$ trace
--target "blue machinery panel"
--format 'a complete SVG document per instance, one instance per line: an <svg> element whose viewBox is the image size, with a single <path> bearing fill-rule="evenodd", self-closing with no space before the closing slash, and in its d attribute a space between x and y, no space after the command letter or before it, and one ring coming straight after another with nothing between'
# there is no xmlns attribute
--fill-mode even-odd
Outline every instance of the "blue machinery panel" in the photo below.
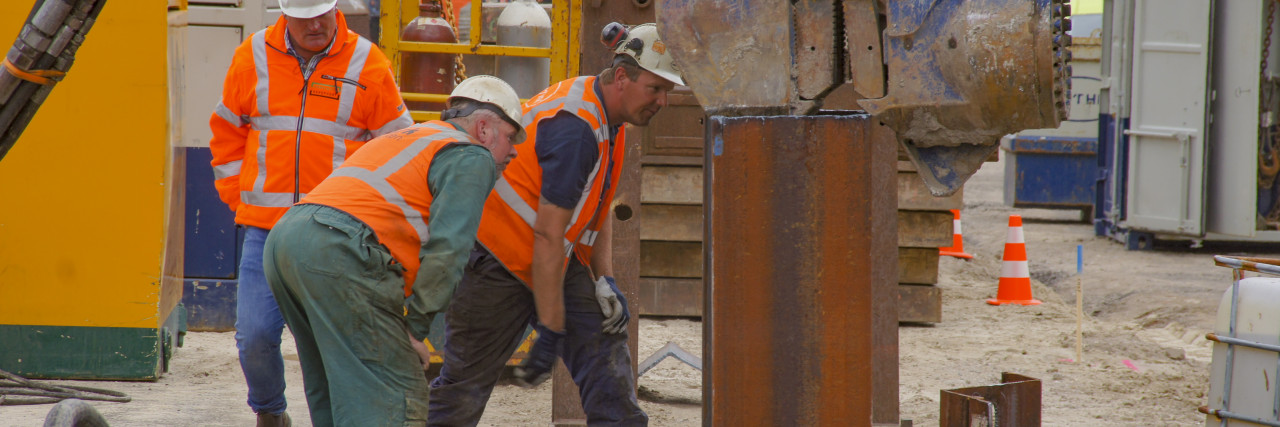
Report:
<svg viewBox="0 0 1280 427"><path fill-rule="evenodd" d="M1093 138L1054 137L1048 136L1018 136L1004 141L1001 147L1007 154L1004 178L1004 203L1009 206L1063 209L1080 209L1084 212L1083 219L1090 219L1095 197L1097 152L1098 142Z"/></svg>
<svg viewBox="0 0 1280 427"><path fill-rule="evenodd" d="M212 157L210 149L206 147L188 147L186 155L186 220L184 269L185 275L182 303L188 311L188 328L195 331L228 331L234 329L239 251L244 234L234 223L234 214L220 199L214 186L213 172L210 164Z"/></svg>

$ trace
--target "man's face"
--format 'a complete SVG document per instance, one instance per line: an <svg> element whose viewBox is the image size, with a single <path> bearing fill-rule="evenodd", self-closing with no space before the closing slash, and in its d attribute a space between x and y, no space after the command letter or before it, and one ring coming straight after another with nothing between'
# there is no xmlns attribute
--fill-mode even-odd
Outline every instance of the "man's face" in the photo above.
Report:
<svg viewBox="0 0 1280 427"><path fill-rule="evenodd" d="M319 52L324 50L334 38L337 28L336 8L313 18L296 18L285 15L286 24L291 40L296 48L312 52Z"/></svg>
<svg viewBox="0 0 1280 427"><path fill-rule="evenodd" d="M667 93L674 88L675 84L648 71L640 69L640 75L635 81L631 81L619 68L615 77L615 82L619 82L622 86L622 113L624 120L628 123L639 126L647 126L655 114L663 107L667 106Z"/></svg>
<svg viewBox="0 0 1280 427"><path fill-rule="evenodd" d="M482 126L482 134L478 138L481 145L489 149L494 158L495 165L500 174L510 162L518 154L513 145L521 141L514 141L517 132L516 127L505 121L494 117L492 121Z"/></svg>

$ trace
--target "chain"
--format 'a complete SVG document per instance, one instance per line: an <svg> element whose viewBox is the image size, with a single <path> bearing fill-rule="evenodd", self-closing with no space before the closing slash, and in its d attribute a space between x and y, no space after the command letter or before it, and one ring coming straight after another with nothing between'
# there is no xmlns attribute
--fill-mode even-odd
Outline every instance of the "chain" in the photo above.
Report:
<svg viewBox="0 0 1280 427"><path fill-rule="evenodd" d="M1277 1L1267 1L1267 21L1262 46L1259 81L1262 86L1260 112L1266 112L1271 122L1262 128L1259 143L1258 166L1258 186L1261 191L1270 191L1274 185L1276 176L1280 171L1280 135L1276 131L1276 123L1273 100L1276 90L1275 86L1267 77L1268 63L1274 28ZM1276 199L1264 218L1268 225L1275 225L1280 219L1280 199Z"/></svg>
<svg viewBox="0 0 1280 427"><path fill-rule="evenodd" d="M1268 20L1265 29L1265 35L1263 39L1259 74L1260 82L1266 82L1266 72L1268 65L1271 42L1273 31L1273 27L1275 8L1275 2L1267 2L1267 12ZM1268 111L1271 106L1272 91L1268 90L1262 92L1260 111Z"/></svg>
<svg viewBox="0 0 1280 427"><path fill-rule="evenodd" d="M1261 90L1258 110L1261 118L1263 113L1269 118L1274 116L1272 101L1274 91L1266 76L1268 65L1271 43L1275 10L1275 1L1267 1L1267 21L1263 38L1259 74L1259 79ZM1280 157L1275 156L1273 130L1275 119L1269 119L1261 128L1259 141L1258 170L1258 188L1269 189L1273 186L1275 176L1278 171L1277 161Z"/></svg>
<svg viewBox="0 0 1280 427"><path fill-rule="evenodd" d="M453 0L437 0L437 3L441 5L446 22L450 24L454 31L455 35L460 35L459 25L454 14ZM467 78L466 73L466 68L463 62L463 58L461 54L457 54L454 59L456 71L455 76L455 84L460 83ZM476 29L472 29L474 32Z"/></svg>

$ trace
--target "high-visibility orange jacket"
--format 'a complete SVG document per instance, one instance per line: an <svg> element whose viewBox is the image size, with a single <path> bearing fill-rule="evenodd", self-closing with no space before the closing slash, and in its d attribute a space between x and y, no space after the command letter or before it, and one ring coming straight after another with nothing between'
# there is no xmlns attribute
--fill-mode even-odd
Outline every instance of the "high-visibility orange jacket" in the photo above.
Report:
<svg viewBox="0 0 1280 427"><path fill-rule="evenodd" d="M383 136L354 155L303 199L301 203L321 204L341 210L358 219L374 231L379 240L405 269L405 296L409 297L420 265L419 251L429 240L430 209L433 198L429 185L430 168L438 152L452 144L471 144L471 139L467 134L442 121L431 121Z"/></svg>
<svg viewBox="0 0 1280 427"><path fill-rule="evenodd" d="M255 33L237 48L223 85L223 97L209 120L213 135L210 141L215 181L220 197L236 214L235 223L270 229L294 201L309 191L342 163L344 159L370 139L412 125L412 120L400 96L387 59L371 42L348 30L343 13L337 12L337 33L327 53L316 54L311 73L305 73L298 58L289 53L284 17L271 26Z"/></svg>
<svg viewBox="0 0 1280 427"><path fill-rule="evenodd" d="M607 214L617 186L625 151L625 132L620 130L612 141L603 102L593 88L597 77L589 76L565 80L548 88L525 103L521 120L527 134L525 143L516 145L517 156L506 168L486 202L477 237L479 242L497 258L507 269L527 286L532 286L533 231L542 185L542 171L536 151L538 123L564 110L586 121L594 131L600 155L590 174L582 196L574 209L564 236L566 264L572 251L585 264L589 264L595 238L605 220L609 219ZM606 187L606 176L610 184Z"/></svg>

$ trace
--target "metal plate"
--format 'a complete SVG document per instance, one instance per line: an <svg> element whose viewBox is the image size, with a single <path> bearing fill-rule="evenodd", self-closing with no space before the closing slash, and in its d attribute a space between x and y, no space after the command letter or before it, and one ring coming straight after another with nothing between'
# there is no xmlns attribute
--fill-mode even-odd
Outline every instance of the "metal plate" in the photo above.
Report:
<svg viewBox="0 0 1280 427"><path fill-rule="evenodd" d="M897 275L895 153L890 137L868 116L710 117L706 218L709 224L707 306L704 312L704 423L711 425L860 425L871 421L897 424Z"/></svg>
<svg viewBox="0 0 1280 427"><path fill-rule="evenodd" d="M778 25L791 22L790 2L782 1L702 0L663 0L658 3L658 27L663 40L682 69L686 83L693 89L701 105L710 113L741 110L764 114L786 114L795 97L794 93L791 25Z"/></svg>
<svg viewBox="0 0 1280 427"><path fill-rule="evenodd" d="M1212 17L1210 0L1182 0L1175 2L1141 0L1135 1L1131 123L1127 133L1129 137L1128 226L1134 229L1197 236L1203 233L1206 149L1209 47Z"/></svg>

